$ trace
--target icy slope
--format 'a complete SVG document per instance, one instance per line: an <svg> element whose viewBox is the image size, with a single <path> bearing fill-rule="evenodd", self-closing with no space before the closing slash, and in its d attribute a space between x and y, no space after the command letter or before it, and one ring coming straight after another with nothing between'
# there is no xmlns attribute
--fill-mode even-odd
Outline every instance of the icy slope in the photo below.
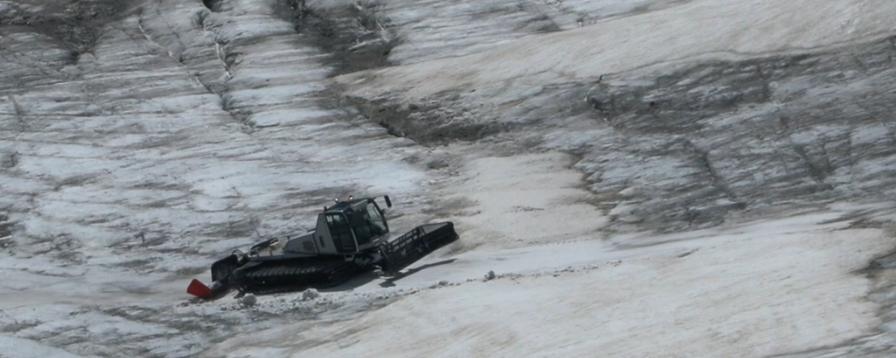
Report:
<svg viewBox="0 0 896 358"><path fill-rule="evenodd" d="M865 266L875 251L889 248L889 240L873 230L829 233L831 226L814 226L826 216L804 216L737 227L732 230L704 232L705 237L647 249L626 250L610 253L604 248L576 244L569 251L556 247L537 248L537 255L505 258L520 263L525 259L575 257L575 251L590 251L592 262L555 273L540 275L501 275L496 280L445 286L415 294L355 320L326 326L299 324L275 327L250 337L238 337L208 354L238 356L258 352L260 347L283 349L299 356L427 356L436 357L533 355L541 357L568 356L763 356L803 349L824 341L835 343L854 333L875 328L875 307L863 298L864 280L849 273ZM434 276L451 277L453 269L440 266ZM497 271L507 264L495 262Z"/></svg>
<svg viewBox="0 0 896 358"><path fill-rule="evenodd" d="M516 38L466 56L454 57L451 47L428 57L434 60L345 75L337 78L369 118L402 135L433 144L473 139L489 143L498 153L564 151L581 157L572 167L583 172L590 194L577 198L605 211L591 222L609 219L610 230L691 230L750 217L789 216L785 208L819 208L818 204L841 200L893 200L895 157L893 148L894 28L889 20L896 8L886 1L831 2L695 1L605 21L584 28ZM760 250L708 240L694 252L706 252L698 267L716 269L678 283L677 263L660 262L655 277L641 271L642 283L610 274L600 287L587 285L600 274L592 274L562 288L551 287L543 301L538 298L545 283L524 276L515 282L521 289L464 290L402 301L370 315L363 322L338 324L332 329L302 337L348 332L349 338L325 346L319 351L355 353L370 346L359 342L399 340L433 320L431 332L411 335L428 343L409 355L509 355L531 352L589 354L596 352L625 356L680 355L770 355L797 352L885 356L891 337L865 304L865 296L874 292L873 302L891 308L892 276L874 270L858 271L869 261L892 249L892 232L878 231L891 219L892 204L886 203L882 213L860 210L838 220L853 221L847 241L840 250L826 239L838 236L823 220L792 227L784 221L780 229L802 238L789 250L781 237L753 227L745 229L747 245L759 245L768 238L771 246ZM494 201L479 200L456 213L456 221L479 228L497 220L504 227L549 227L553 222L582 223L551 204L533 220L520 213L510 225L496 214L484 214ZM631 247L636 260L661 260L658 252L636 249L657 241L630 237L625 243L607 229L578 236L579 241L607 236L621 247ZM587 303L646 285L645 291L595 308ZM658 242L702 242L702 234L722 241L726 234L697 232ZM771 264L809 258L819 243L817 260L803 261L810 271ZM697 313L691 318L673 302L680 292ZM802 278L807 285L796 288L771 274ZM642 318L653 293L658 293L657 311ZM476 185L468 180L448 189L463 192ZM579 322L582 305L598 314ZM736 271L746 267L772 270L739 275ZM518 230L502 237L523 238L532 230ZM548 257L565 256L544 250L544 267L552 267ZM854 277L857 272L868 273L875 285ZM469 177L481 177L481 169L467 166ZM394 345L383 345L377 351L396 354ZM870 237L862 237L859 228L872 228ZM710 278L719 280L720 287L711 288ZM645 326L624 326L631 319ZM647 303L625 308L631 300ZM690 335L683 346L678 333ZM390 317L403 317L393 326ZM520 178L504 180L510 186Z"/></svg>
<svg viewBox="0 0 896 358"><path fill-rule="evenodd" d="M584 157L575 166L587 174L590 188L614 206L614 216L624 222L644 222L662 230L720 222L728 211L808 200L873 196L893 190L892 110L894 41L892 25L885 20L896 10L892 3L871 1L816 4L812 2L706 2L692 2L633 16L610 19L585 28L522 38L473 55L345 75L338 78L369 118L417 140L436 143L454 139L511 138L527 147L564 150Z"/></svg>
<svg viewBox="0 0 896 358"><path fill-rule="evenodd" d="M320 60L326 56L297 38L291 22L280 17L273 2L238 2L228 15L211 12L199 2L137 2L97 30L103 34L83 54L37 27L11 26L2 27L3 69L0 73L0 149L4 165L0 177L0 212L4 219L2 273L2 309L26 313L38 306L47 312L34 320L4 315L4 323L16 328L25 321L29 330L11 329L18 337L66 347L72 353L114 355L152 352L151 339L166 337L193 339L174 328L145 329L132 322L133 330L104 330L84 335L105 319L122 321L107 303L175 303L183 300L183 285L190 276L204 272L214 257L257 239L257 235L306 231L318 206L346 193L390 193L411 206L426 174L401 158L419 152L409 140L389 136L383 128L357 120L356 116L332 102L326 94L328 66ZM52 14L53 9L35 3L34 13ZM131 336L129 345L109 345L123 336ZM190 348L176 345L169 353L188 353ZM57 310L47 309L58 303L73 305Z"/></svg>
<svg viewBox="0 0 896 358"><path fill-rule="evenodd" d="M401 90L409 90L408 95L417 98L460 88L474 89L504 85L509 81L527 86L551 84L575 79L582 80L659 65L678 64L687 60L748 58L771 53L815 49L851 42L886 37L895 31L889 19L896 10L896 3L880 0L839 2L795 1L770 1L702 0L639 15L606 20L583 28L526 38L504 43L464 58L433 61L413 66L401 66L378 71L377 75L387 81L393 78L402 80ZM391 87L370 86L370 89L387 89ZM368 88L358 87L351 92L359 92ZM360 76L347 76L346 82Z"/></svg>
<svg viewBox="0 0 896 358"><path fill-rule="evenodd" d="M412 192L423 174L399 159L413 152L407 140L391 138L380 128L352 120L352 114L321 102L327 66L316 60L323 56L311 47L294 47L292 24L264 12L258 15L247 10L239 15L269 24L250 33L240 29L237 19L211 14L200 3L189 6L177 1L138 8L137 14L110 25L100 44L71 63L60 62L54 78L36 78L33 84L25 74L4 70L5 82L27 81L20 86L9 86L2 97L4 132L3 152L12 158L4 171L3 206L16 229L14 256L25 258L41 253L66 256L78 264L114 265L132 263L153 271L175 271L192 265L172 266L168 251L190 246L192 251L216 252L247 241L258 230L300 229L292 219L294 212L350 190L380 192ZM29 32L15 32L3 38L15 47L32 40L46 47L41 53L71 56L49 38ZM225 66L220 51L240 52L239 65ZM6 64L14 69L30 67L24 60ZM306 197L313 203L301 206ZM203 24L195 24L201 13Z"/></svg>
<svg viewBox="0 0 896 358"><path fill-rule="evenodd" d="M7 355L205 356L465 356L574 355L641 356L892 355L893 259L894 129L893 4L885 1L474 1L212 0L54 1L0 1L0 275L0 351ZM207 304L190 301L182 291L189 277L206 276L209 262L269 234L306 231L316 210L336 195L392 193L392 225L397 231L434 218L455 220L462 239L393 277L364 276L319 295L298 293L262 296L251 306L231 296Z"/></svg>

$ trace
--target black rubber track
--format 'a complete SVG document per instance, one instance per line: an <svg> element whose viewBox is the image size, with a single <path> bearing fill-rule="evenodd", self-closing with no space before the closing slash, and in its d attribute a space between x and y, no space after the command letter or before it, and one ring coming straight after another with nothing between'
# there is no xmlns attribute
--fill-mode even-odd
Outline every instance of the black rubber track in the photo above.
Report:
<svg viewBox="0 0 896 358"><path fill-rule="evenodd" d="M273 262L238 270L235 277L237 285L241 291L261 294L299 290L311 287L331 287L345 282L362 269L353 263L340 258L332 260L322 260L310 259L299 261Z"/></svg>

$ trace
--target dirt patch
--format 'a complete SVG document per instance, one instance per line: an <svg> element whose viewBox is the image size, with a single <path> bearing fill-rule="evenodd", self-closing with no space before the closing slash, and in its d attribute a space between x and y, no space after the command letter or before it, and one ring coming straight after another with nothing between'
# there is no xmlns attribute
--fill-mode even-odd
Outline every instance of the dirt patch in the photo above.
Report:
<svg viewBox="0 0 896 358"><path fill-rule="evenodd" d="M221 0L202 0L203 5L211 11L216 12L222 11L221 10Z"/></svg>
<svg viewBox="0 0 896 358"><path fill-rule="evenodd" d="M356 97L348 97L347 100L352 104L369 120L382 126L392 135L411 139L420 144L429 145L437 145L455 141L472 141L481 139L509 129L510 124L495 122L483 122L472 119L473 115L468 111L449 106L443 107L436 101L418 105L414 104L408 105L393 104L385 100L375 100L371 101Z"/></svg>
<svg viewBox="0 0 896 358"><path fill-rule="evenodd" d="M377 13L379 5L369 2L357 1L350 5L327 8L314 8L306 6L304 0L287 0L287 4L292 13L292 19L296 25L296 32L310 35L316 46L331 54L331 60L336 68L334 75L387 66L389 65L388 56L393 48L399 43L399 39L388 27L388 20Z"/></svg>
<svg viewBox="0 0 896 358"><path fill-rule="evenodd" d="M13 223L7 215L0 214L0 239L5 238L11 236L13 227Z"/></svg>
<svg viewBox="0 0 896 358"><path fill-rule="evenodd" d="M33 0L27 0L14 5L11 11L0 14L0 24L5 25L24 26L57 39L68 46L73 52L73 59L77 59L80 54L91 52L105 24L119 18L132 4L133 0L68 0L56 2L45 3ZM31 9L41 9L36 11Z"/></svg>
<svg viewBox="0 0 896 358"><path fill-rule="evenodd" d="M433 202L432 205L423 210L423 213L429 215L436 217L459 217L475 215L480 212L472 209L476 209L477 203L469 198L463 197L453 197L438 200Z"/></svg>
<svg viewBox="0 0 896 358"><path fill-rule="evenodd" d="M19 162L19 158L20 156L19 152L13 152L4 156L4 159L0 163L0 167L7 169L11 169L17 166Z"/></svg>
<svg viewBox="0 0 896 358"><path fill-rule="evenodd" d="M149 273L155 271L157 268L158 264L162 259L155 257L148 257L150 258L145 258L129 260L116 263L114 266L134 271L141 273Z"/></svg>
<svg viewBox="0 0 896 358"><path fill-rule="evenodd" d="M253 236L257 231L261 223L260 219L254 216L250 216L215 225L208 225L206 229L202 232L203 235L212 237L233 238L244 238Z"/></svg>

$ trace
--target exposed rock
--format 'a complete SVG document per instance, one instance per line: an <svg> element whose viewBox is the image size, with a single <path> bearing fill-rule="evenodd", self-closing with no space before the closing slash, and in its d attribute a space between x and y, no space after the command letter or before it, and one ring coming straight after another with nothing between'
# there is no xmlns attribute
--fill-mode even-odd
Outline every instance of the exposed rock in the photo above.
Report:
<svg viewBox="0 0 896 358"><path fill-rule="evenodd" d="M257 301L257 300L256 296L250 293L251 294L247 294L240 298L239 303L244 307L252 307L256 305Z"/></svg>
<svg viewBox="0 0 896 358"><path fill-rule="evenodd" d="M316 289L310 288L303 291L301 296L303 301L309 301L314 300L321 296L320 295L320 294Z"/></svg>

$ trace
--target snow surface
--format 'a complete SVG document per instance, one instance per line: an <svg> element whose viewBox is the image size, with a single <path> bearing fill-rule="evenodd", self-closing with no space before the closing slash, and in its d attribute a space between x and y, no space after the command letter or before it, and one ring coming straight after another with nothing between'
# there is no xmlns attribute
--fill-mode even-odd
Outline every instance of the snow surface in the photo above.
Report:
<svg viewBox="0 0 896 358"><path fill-rule="evenodd" d="M397 282L404 287L444 280L448 283L418 292L357 319L326 324L298 323L278 326L251 336L233 338L208 352L208 356L254 354L259 347L276 348L278 352L303 356L509 356L531 355L614 356L760 356L798 350L822 341L837 342L849 338L853 333L871 330L877 325L874 305L864 299L869 284L851 273L864 267L877 251L892 247L892 239L876 230L835 230L843 224L818 224L838 216L834 213L796 216L685 235L616 238L609 243L597 241L484 252L457 254L455 264L431 267ZM613 243L635 241L646 246L638 248L613 249ZM481 279L490 268L499 276L490 282Z"/></svg>
<svg viewBox="0 0 896 358"><path fill-rule="evenodd" d="M445 93L488 93L457 96L461 105L507 114L507 125L526 125L539 105L558 99L548 89L599 81L600 75L647 70L644 78L707 59L758 59L780 53L815 53L893 35L896 2L880 0L825 2L802 0L669 0L309 1L307 18L355 14L322 22L335 32L374 18L378 35L400 39L383 56L388 67L335 76L340 61L314 32L298 27L286 2L273 0L137 1L99 26L96 43L80 54L51 30L33 24L72 10L46 1L0 2L0 41L0 316L0 356L314 356L636 356L762 356L812 353L852 356L871 346L881 357L893 353L895 333L887 308L893 298L887 274L874 274L870 262L893 251L895 208L886 196L835 201L792 199L794 206L762 207L724 216L722 222L664 233L641 223L637 195L653 195L650 185L682 188L684 201L716 186L715 177L703 187L681 178L701 175L686 158L667 161L629 155L622 144L578 150L618 129L594 126L607 121L558 110L545 118L554 128L531 126L526 134L498 131L492 136L429 142L401 136L346 100L384 101L399 107ZM192 276L207 280L209 263L264 236L307 231L316 211L336 196L392 194L391 226L398 232L427 221L454 220L462 239L420 261L395 278L366 274L333 289L258 296L252 306L230 295L214 302L192 301L183 291ZM861 118L864 126L847 130L852 166L839 167L826 183L802 169L784 173L814 185L851 179L886 187L892 168L892 118ZM766 88L799 110L823 111L799 98L834 96L886 83L892 72L873 72L866 80L811 89L814 72ZM794 146L809 146L841 129L835 124L781 134ZM763 103L724 114L719 126L753 120L750 113L788 103ZM772 202L771 196L804 188L787 181L753 199ZM463 109L446 102L427 113L465 119ZM583 103L580 92L570 90L560 103ZM720 89L708 85L692 91L709 98ZM824 73L836 79L855 75L835 69ZM621 164L595 174L593 169L613 160ZM721 153L749 162L752 153ZM612 185L625 188L609 194L598 188ZM733 204L722 194L718 206Z"/></svg>

